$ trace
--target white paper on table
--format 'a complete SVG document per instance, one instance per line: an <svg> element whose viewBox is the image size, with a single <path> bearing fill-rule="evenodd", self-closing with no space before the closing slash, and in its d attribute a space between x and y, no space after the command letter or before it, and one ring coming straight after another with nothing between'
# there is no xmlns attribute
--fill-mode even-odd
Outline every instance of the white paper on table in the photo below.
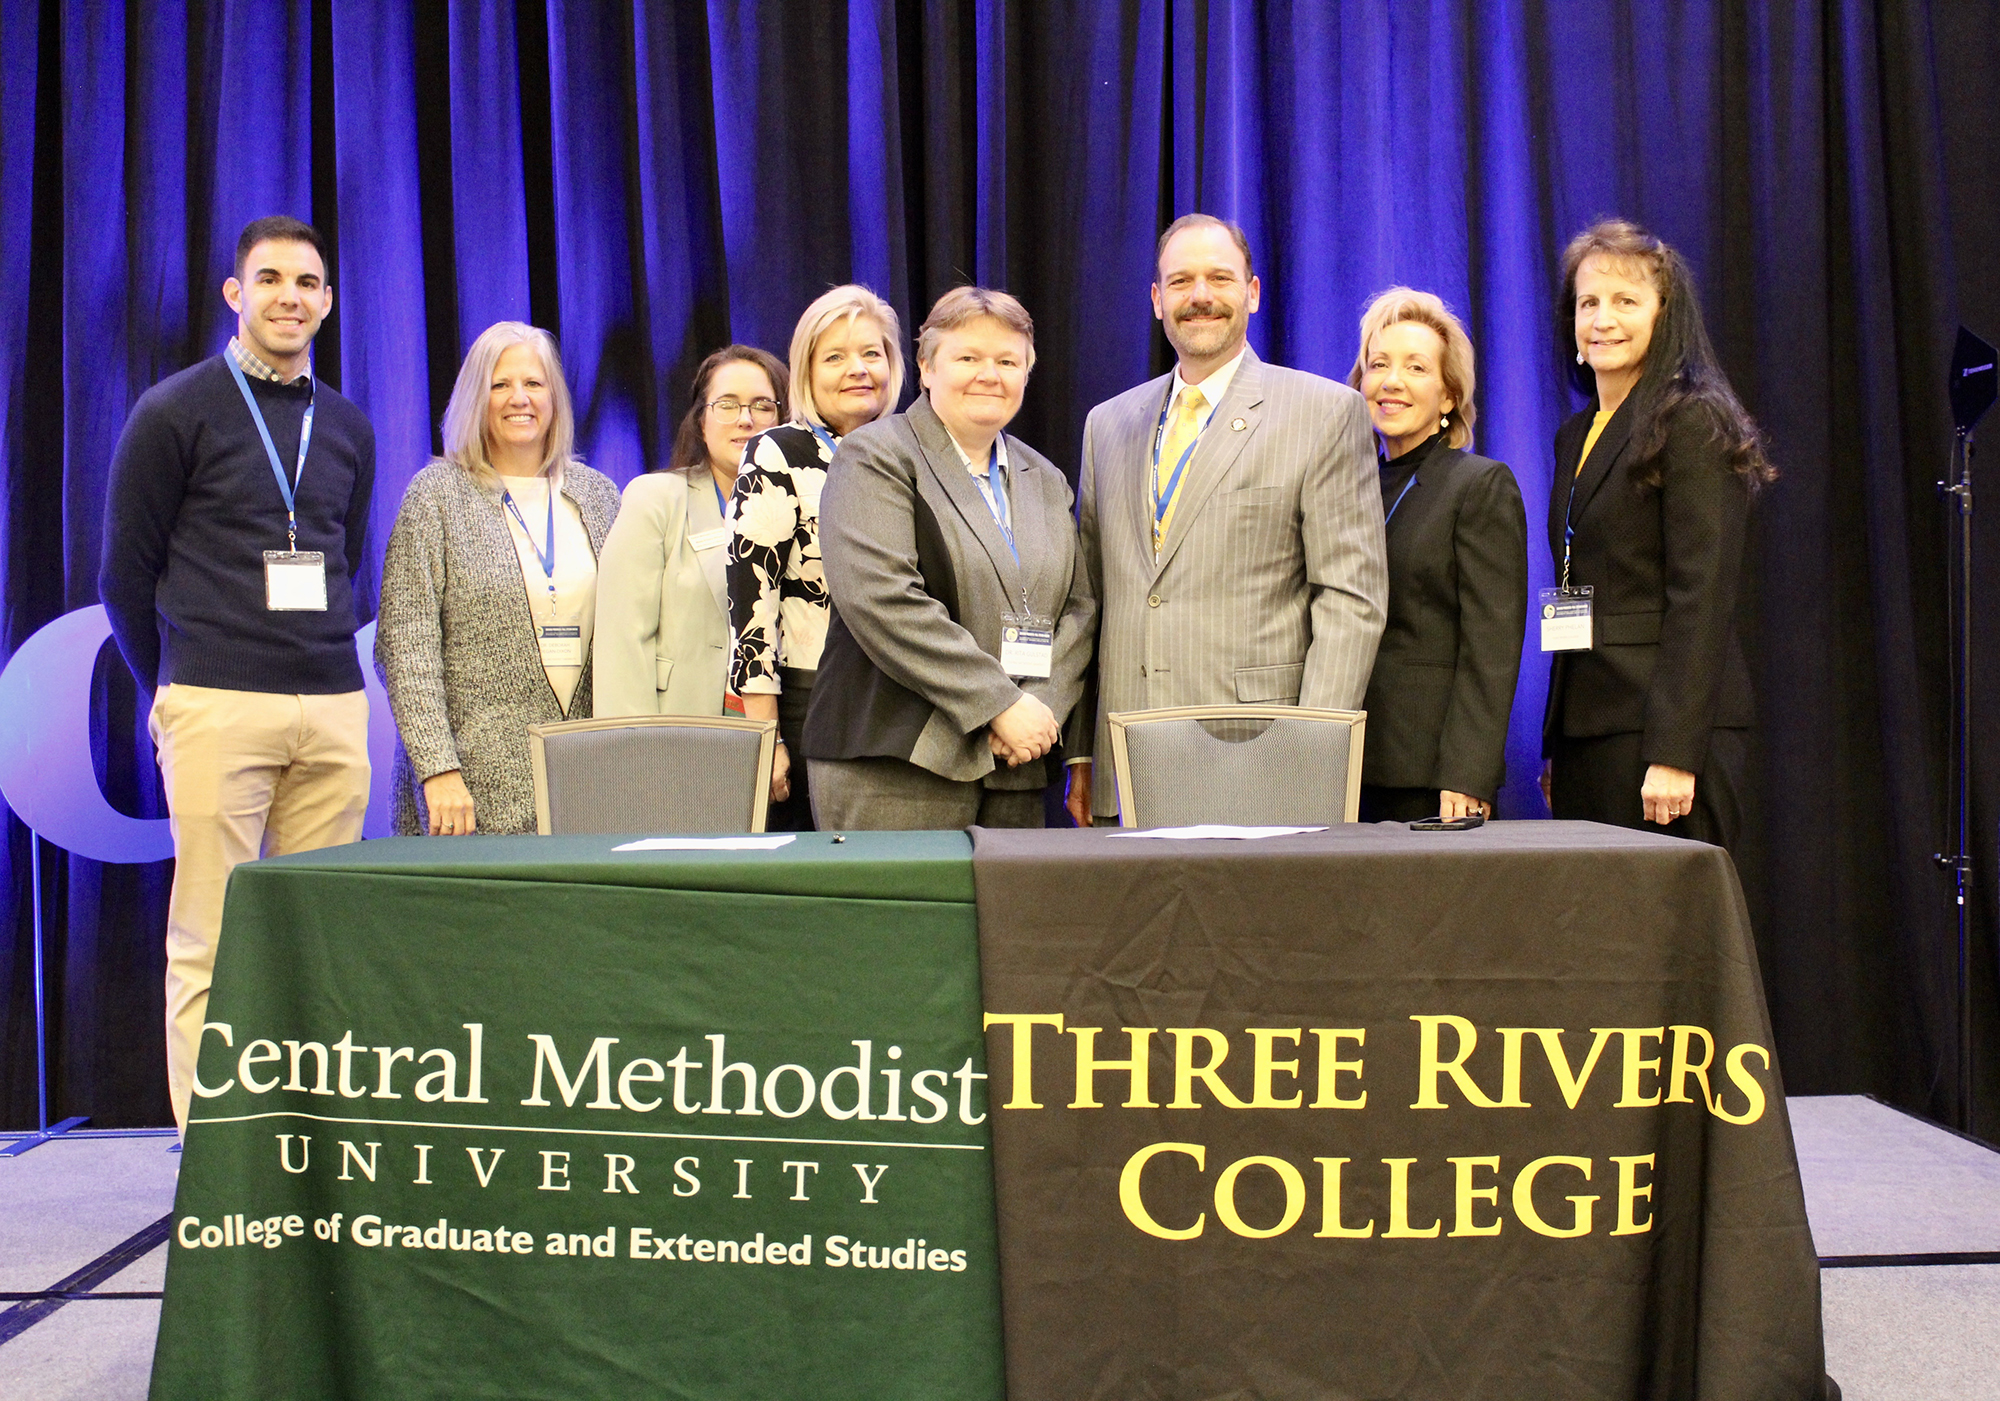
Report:
<svg viewBox="0 0 2000 1401"><path fill-rule="evenodd" d="M795 834L776 834L717 837L661 837L644 839L623 844L612 848L617 852L673 850L775 850L796 840Z"/></svg>
<svg viewBox="0 0 2000 1401"><path fill-rule="evenodd" d="M1202 839L1226 839L1251 840L1326 831L1327 826L1246 826L1215 824L1204 824L1194 826L1128 831L1111 834L1120 837L1153 838L1179 840Z"/></svg>

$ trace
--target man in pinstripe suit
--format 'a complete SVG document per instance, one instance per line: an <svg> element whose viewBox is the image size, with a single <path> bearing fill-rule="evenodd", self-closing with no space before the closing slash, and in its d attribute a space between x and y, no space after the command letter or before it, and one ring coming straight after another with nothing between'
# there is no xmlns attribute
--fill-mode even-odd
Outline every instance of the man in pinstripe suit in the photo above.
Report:
<svg viewBox="0 0 2000 1401"><path fill-rule="evenodd" d="M1087 421L1079 493L1079 544L1101 607L1094 742L1073 736L1068 807L1080 825L1117 812L1106 716L1113 712L1193 704L1284 703L1356 709L1363 699L1385 616L1387 588L1383 514L1368 416L1356 392L1319 376L1264 363L1247 344L1247 322L1261 295L1247 240L1239 226L1192 213L1176 221L1159 241L1152 306L1178 356L1177 369L1094 408ZM1087 749L1107 771L1094 776Z"/></svg>

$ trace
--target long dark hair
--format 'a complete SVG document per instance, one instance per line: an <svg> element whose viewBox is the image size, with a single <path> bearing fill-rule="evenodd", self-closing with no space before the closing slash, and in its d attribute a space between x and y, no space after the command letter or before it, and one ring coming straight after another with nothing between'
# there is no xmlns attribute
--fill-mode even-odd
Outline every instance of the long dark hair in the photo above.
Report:
<svg viewBox="0 0 2000 1401"><path fill-rule="evenodd" d="M782 363L763 349L741 344L733 344L712 353L700 363L692 385L689 407L679 425L670 455L668 470L686 470L708 467L708 452L702 429L712 378L721 367L734 362L752 363L765 371L778 404L776 423L788 422L788 376Z"/></svg>
<svg viewBox="0 0 2000 1401"><path fill-rule="evenodd" d="M1651 487L1660 485L1659 453L1664 449L1671 417L1684 406L1693 406L1707 418L1713 440L1722 444L1730 467L1753 493L1779 475L1765 453L1763 435L1734 392L1718 360L1705 329L1691 269L1679 253L1633 221L1603 218L1576 236L1562 254L1562 285L1557 302L1557 346L1571 384L1584 395L1595 395L1594 371L1576 360L1575 311L1577 274L1587 258L1600 256L1645 269L1660 297L1660 306L1639 381L1633 390L1635 420L1632 440L1642 468L1640 480Z"/></svg>

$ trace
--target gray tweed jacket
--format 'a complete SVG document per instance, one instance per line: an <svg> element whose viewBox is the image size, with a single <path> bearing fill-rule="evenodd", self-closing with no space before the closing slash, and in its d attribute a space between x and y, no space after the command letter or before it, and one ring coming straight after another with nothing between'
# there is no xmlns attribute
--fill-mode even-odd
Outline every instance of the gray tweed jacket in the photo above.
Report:
<svg viewBox="0 0 2000 1401"><path fill-rule="evenodd" d="M460 467L436 461L411 479L384 557L375 660L400 731L395 767L395 821L398 834L420 834L426 829L421 780L460 769L474 801L474 820L480 833L531 833L536 829L527 725L591 715L592 673L588 654L568 714L563 711L540 663L523 575L496 487L488 489ZM577 505L595 555L600 553L619 506L619 491L609 477L574 462L564 470L562 494Z"/></svg>

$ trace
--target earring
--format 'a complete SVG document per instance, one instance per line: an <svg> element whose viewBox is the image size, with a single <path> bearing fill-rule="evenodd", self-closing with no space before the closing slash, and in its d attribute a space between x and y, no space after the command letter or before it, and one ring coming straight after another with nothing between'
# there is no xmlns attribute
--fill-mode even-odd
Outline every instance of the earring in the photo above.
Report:
<svg viewBox="0 0 2000 1401"><path fill-rule="evenodd" d="M1450 425L1450 421L1448 415L1441 415L1439 422L1439 431L1444 431L1448 429Z"/></svg>
<svg viewBox="0 0 2000 1401"><path fill-rule="evenodd" d="M1579 350L1576 359L1578 364L1582 365L1586 363L1586 354L1581 350Z"/></svg>

